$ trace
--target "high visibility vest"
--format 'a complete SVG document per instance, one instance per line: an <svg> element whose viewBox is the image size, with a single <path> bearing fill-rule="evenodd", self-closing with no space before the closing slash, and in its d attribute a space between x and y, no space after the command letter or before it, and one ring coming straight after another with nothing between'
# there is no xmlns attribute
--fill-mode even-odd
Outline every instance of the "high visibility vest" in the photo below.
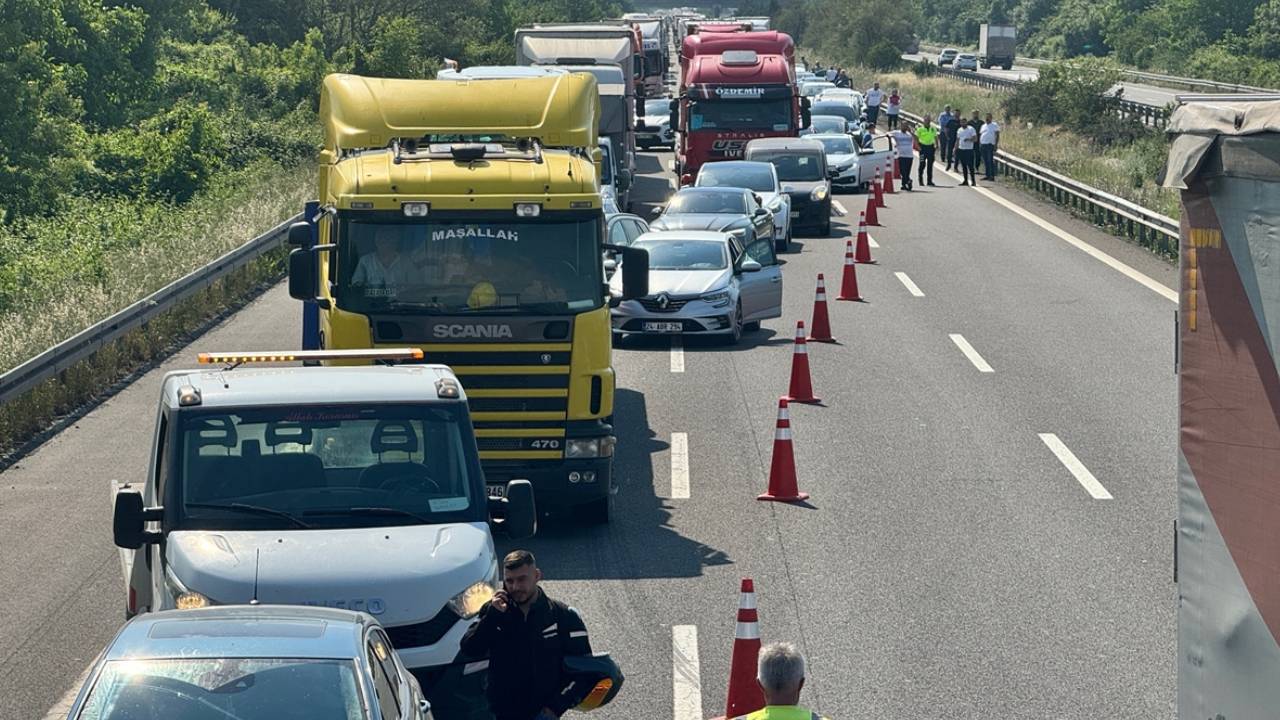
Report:
<svg viewBox="0 0 1280 720"><path fill-rule="evenodd" d="M930 146L935 144L939 130L932 126L927 127L923 126L918 126L915 131L918 142L922 146Z"/></svg>
<svg viewBox="0 0 1280 720"><path fill-rule="evenodd" d="M825 717L799 706L766 706L766 707L751 713L733 718L733 720L827 720Z"/></svg>

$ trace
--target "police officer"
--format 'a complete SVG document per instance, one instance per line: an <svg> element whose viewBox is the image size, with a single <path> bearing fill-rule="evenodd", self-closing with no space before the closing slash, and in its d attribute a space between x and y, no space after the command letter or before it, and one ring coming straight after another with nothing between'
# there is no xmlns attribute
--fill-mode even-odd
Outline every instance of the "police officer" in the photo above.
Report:
<svg viewBox="0 0 1280 720"><path fill-rule="evenodd" d="M542 577L533 554L525 550L516 550L506 556L503 563L503 587L480 612L480 620L468 629L461 642L462 652L469 657L489 657L488 696L490 707L498 720L554 720L581 702L592 689L592 683L574 680L564 671L564 657L592 654L587 631L577 612L563 603L547 597L538 584Z"/></svg>
<svg viewBox="0 0 1280 720"><path fill-rule="evenodd" d="M922 185L934 186L933 177L933 169L937 142L940 134L937 128L931 124L931 116L927 114L922 119L921 124L915 129L915 138L919 151L920 164L918 170L918 182ZM928 180L926 184L926 173Z"/></svg>
<svg viewBox="0 0 1280 720"><path fill-rule="evenodd" d="M798 649L791 643L780 642L767 645L760 649L758 660L758 680L766 700L766 706L760 710L738 717L733 720L826 720L824 717L799 705L800 694L805 680L805 661Z"/></svg>

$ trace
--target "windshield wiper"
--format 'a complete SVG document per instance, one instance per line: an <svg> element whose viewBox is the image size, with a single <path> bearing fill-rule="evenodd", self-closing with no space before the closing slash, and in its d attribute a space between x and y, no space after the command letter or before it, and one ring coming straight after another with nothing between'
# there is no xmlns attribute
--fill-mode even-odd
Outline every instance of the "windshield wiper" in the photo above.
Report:
<svg viewBox="0 0 1280 720"><path fill-rule="evenodd" d="M316 509L305 511L304 515L312 516L319 515L344 515L342 514L373 516L393 516L408 517L416 520L423 524L436 524L437 521L411 511L390 507L350 507L348 508Z"/></svg>
<svg viewBox="0 0 1280 720"><path fill-rule="evenodd" d="M509 312L513 311L531 313L547 313L562 312L568 309L568 301L548 301L539 303L520 303L500 305L492 305L480 307L468 307L459 311L469 313L492 312Z"/></svg>
<svg viewBox="0 0 1280 720"><path fill-rule="evenodd" d="M254 514L269 515L283 518L304 529L311 529L312 525L285 511L267 507L236 502L237 503L186 503L185 506L189 508L231 510Z"/></svg>

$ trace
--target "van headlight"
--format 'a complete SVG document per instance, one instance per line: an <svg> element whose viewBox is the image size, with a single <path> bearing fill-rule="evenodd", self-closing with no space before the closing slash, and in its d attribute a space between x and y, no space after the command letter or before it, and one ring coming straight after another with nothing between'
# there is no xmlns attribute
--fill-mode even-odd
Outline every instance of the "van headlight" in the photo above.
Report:
<svg viewBox="0 0 1280 720"><path fill-rule="evenodd" d="M729 305L730 295L728 290L714 292L705 294L701 296L701 300L710 304L715 307L723 307Z"/></svg>
<svg viewBox="0 0 1280 720"><path fill-rule="evenodd" d="M826 198L828 192L826 186L818 186L811 191L810 196L813 201L820 202Z"/></svg>
<svg viewBox="0 0 1280 720"><path fill-rule="evenodd" d="M165 575L165 584L170 596L174 598L175 608L182 610L208 607L213 604L209 598L201 593L189 590L173 573L170 568L166 568Z"/></svg>
<svg viewBox="0 0 1280 720"><path fill-rule="evenodd" d="M488 581L480 581L470 586L449 600L448 606L458 615L465 620L475 616L495 594L494 588Z"/></svg>
<svg viewBox="0 0 1280 720"><path fill-rule="evenodd" d="M606 437L586 438L575 438L566 440L565 449L565 457L571 459L612 457L614 449L615 438L611 436Z"/></svg>

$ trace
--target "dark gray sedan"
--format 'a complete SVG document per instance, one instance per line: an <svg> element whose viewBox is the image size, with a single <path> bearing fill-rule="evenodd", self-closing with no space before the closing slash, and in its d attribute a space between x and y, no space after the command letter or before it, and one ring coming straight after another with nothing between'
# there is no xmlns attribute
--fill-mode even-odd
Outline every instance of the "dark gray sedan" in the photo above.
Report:
<svg viewBox="0 0 1280 720"><path fill-rule="evenodd" d="M735 236L743 246L751 245L757 238L775 238L774 214L762 204L762 199L751 190L725 187L691 187L679 190L665 206L654 211L658 217L649 227L653 230L700 230L724 232Z"/></svg>

